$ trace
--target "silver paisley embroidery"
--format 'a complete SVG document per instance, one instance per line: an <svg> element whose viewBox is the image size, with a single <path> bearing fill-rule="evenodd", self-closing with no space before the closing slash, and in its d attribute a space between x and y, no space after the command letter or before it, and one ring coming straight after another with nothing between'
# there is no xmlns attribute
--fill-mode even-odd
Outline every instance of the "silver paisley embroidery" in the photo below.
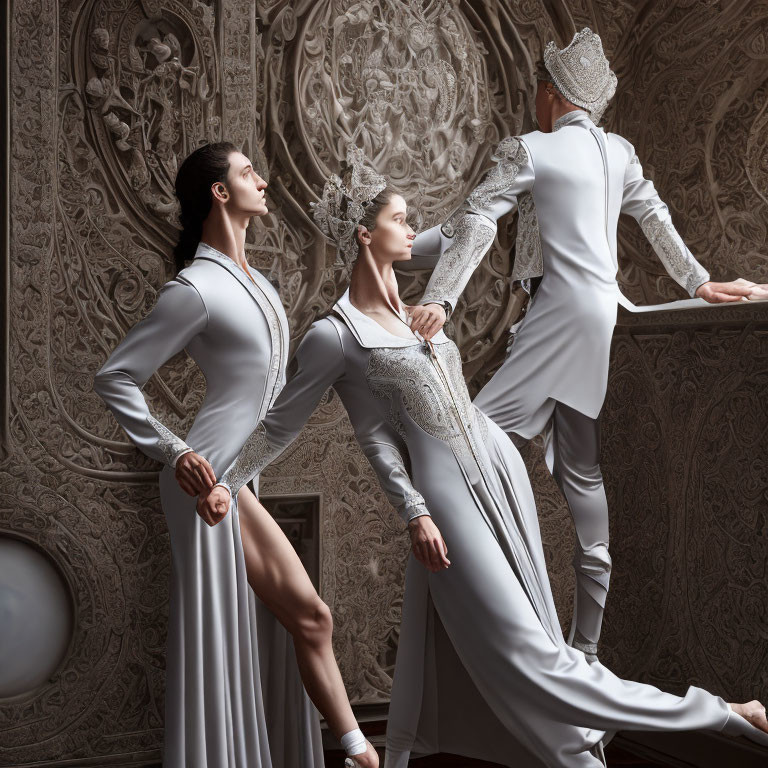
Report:
<svg viewBox="0 0 768 768"><path fill-rule="evenodd" d="M709 280L709 274L696 260L685 245L669 219L662 221L656 216L650 216L641 223L641 227L647 239L671 276L693 296L700 285Z"/></svg>
<svg viewBox="0 0 768 768"><path fill-rule="evenodd" d="M236 497L240 488L247 483L249 479L260 473L267 466L281 453L282 449L270 443L263 422L260 422L245 442L242 449L233 463L222 476L220 482L230 487L232 499Z"/></svg>
<svg viewBox="0 0 768 768"><path fill-rule="evenodd" d="M376 348L371 351L366 372L369 388L374 396L389 403L388 421L394 425L402 422L399 411L402 406L410 419L429 435L448 443L461 462L476 461L484 471L475 412L464 382L459 352L453 341L435 346L439 366L434 363L423 345L400 348Z"/></svg>
<svg viewBox="0 0 768 768"><path fill-rule="evenodd" d="M518 226L515 259L511 276L511 280L523 280L541 276L543 272L543 259L539 225L533 195L529 192L525 192L518 196Z"/></svg>
<svg viewBox="0 0 768 768"><path fill-rule="evenodd" d="M172 465L174 458L183 451L186 451L189 447L186 443L151 415L147 415L147 420L158 434L158 447L166 458L167 463Z"/></svg>
<svg viewBox="0 0 768 768"><path fill-rule="evenodd" d="M495 237L495 225L483 216L471 213L463 213L455 227L454 240L441 257L431 277L420 303L448 301L455 308L459 297L472 273L477 267Z"/></svg>
<svg viewBox="0 0 768 768"><path fill-rule="evenodd" d="M528 161L527 153L521 142L515 137L506 137L497 147L492 158L497 160L496 166L489 171L480 183L467 198L467 204L476 209L484 209L490 207L497 196L510 188L514 182L520 170Z"/></svg>

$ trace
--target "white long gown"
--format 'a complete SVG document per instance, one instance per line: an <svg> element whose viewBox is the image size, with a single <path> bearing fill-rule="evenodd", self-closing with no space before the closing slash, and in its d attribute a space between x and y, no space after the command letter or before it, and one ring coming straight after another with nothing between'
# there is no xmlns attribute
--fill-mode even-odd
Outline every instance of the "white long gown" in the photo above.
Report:
<svg viewBox="0 0 768 768"><path fill-rule="evenodd" d="M264 415L283 385L288 347L288 323L279 297L267 279L254 269L249 270L255 284L231 258L202 242L191 264L160 289L154 309L127 333L95 377L94 387L135 444L148 455L166 464L160 474L161 501L170 534L172 565L166 668L164 768L322 768L323 758L318 715L303 689L290 636L254 594L248 585L237 513L211 528L196 514L196 499L183 492L174 477L173 460L189 447L206 457L219 475L236 455L246 437ZM141 390L151 375L170 357L185 348L202 370L207 384L205 399L184 442L152 416Z"/></svg>
<svg viewBox="0 0 768 768"><path fill-rule="evenodd" d="M334 306L333 315L314 322L296 352L298 368L221 480L231 486L236 510L236 491L292 443L329 386L335 387L349 415L358 442L377 474L386 494L405 519L426 507L446 540L451 567L432 574L412 556L407 567L402 624L388 721L385 768L406 768L410 755L452 752L520 768L591 768L604 764L589 751L610 731L622 729L653 730L722 729L729 717L726 701L694 686L681 698L651 686L618 678L598 661L589 665L583 653L566 645L561 632L548 579L533 495L523 461L510 439L472 404L463 378L459 350L441 331L433 339L434 354L416 339L394 335L352 305L347 292Z"/></svg>

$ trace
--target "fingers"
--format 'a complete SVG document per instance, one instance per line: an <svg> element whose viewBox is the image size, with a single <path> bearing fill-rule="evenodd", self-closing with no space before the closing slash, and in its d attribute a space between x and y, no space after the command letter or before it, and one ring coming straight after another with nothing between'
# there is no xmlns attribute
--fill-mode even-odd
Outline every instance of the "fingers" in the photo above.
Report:
<svg viewBox="0 0 768 768"><path fill-rule="evenodd" d="M210 463L203 457L201 457L202 465L201 465L205 476L207 479L207 486L210 490L215 484L216 482L216 476L214 471Z"/></svg>
<svg viewBox="0 0 768 768"><path fill-rule="evenodd" d="M209 526L213 525L208 506L207 500L200 498L197 505L197 511L199 515Z"/></svg>
<svg viewBox="0 0 768 768"><path fill-rule="evenodd" d="M450 561L447 557L447 549L442 537L438 537L416 542L413 545L413 551L416 558L433 573L436 573L450 566Z"/></svg>
<svg viewBox="0 0 768 768"><path fill-rule="evenodd" d="M425 326L422 332L423 337L427 340L430 340L440 329L441 325L439 317L433 317Z"/></svg>
<svg viewBox="0 0 768 768"><path fill-rule="evenodd" d="M736 301L741 301L742 297L742 294L734 295L736 294L725 293L718 291L712 293L713 299L716 303L724 303Z"/></svg>
<svg viewBox="0 0 768 768"><path fill-rule="evenodd" d="M447 557L447 546L444 540L441 535L439 541L441 548L441 555L442 567L446 568L450 565L450 561Z"/></svg>
<svg viewBox="0 0 768 768"><path fill-rule="evenodd" d="M434 305L430 306L425 306L413 307L410 315L411 321L410 326L412 331L420 334L424 339L429 339L441 328L444 323L444 319L442 309Z"/></svg>
<svg viewBox="0 0 768 768"><path fill-rule="evenodd" d="M200 497L197 504L197 511L201 518L211 527L215 525L225 518L229 509L229 502L219 499L213 500L209 497L206 498Z"/></svg>
<svg viewBox="0 0 768 768"><path fill-rule="evenodd" d="M184 492L191 496L197 496L199 492L196 487L196 484L191 482L188 478L187 473L177 469L176 476L177 481Z"/></svg>

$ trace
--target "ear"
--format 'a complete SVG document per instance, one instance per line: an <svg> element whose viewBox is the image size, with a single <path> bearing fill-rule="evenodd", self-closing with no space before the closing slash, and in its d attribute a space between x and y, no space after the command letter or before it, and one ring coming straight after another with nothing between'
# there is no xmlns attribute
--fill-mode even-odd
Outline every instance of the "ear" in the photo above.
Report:
<svg viewBox="0 0 768 768"><path fill-rule="evenodd" d="M359 241L368 246L371 242L371 235L369 231L366 227L362 225L358 225L358 235Z"/></svg>
<svg viewBox="0 0 768 768"><path fill-rule="evenodd" d="M225 185L221 182L215 182L211 188L212 195L214 199L223 202L227 202L229 195L228 191Z"/></svg>

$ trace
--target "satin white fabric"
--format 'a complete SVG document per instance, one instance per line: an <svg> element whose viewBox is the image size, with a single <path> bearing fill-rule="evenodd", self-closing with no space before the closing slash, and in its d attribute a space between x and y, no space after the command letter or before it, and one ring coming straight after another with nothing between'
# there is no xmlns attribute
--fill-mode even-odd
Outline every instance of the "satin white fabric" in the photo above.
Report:
<svg viewBox="0 0 768 768"><path fill-rule="evenodd" d="M516 333L510 353L495 377L497 389L506 392L506 407L519 435L529 439L537 434L529 420L549 397L596 419L606 393L610 347L620 294L617 282L617 226L620 213L630 214L650 233L649 222L671 227L677 261L665 260L664 240L653 244L672 277L687 289L705 282L710 276L689 252L671 226L669 212L651 181L645 179L631 144L620 136L596 127L583 110L567 113L552 134L535 131L518 137L524 149L524 162L508 187L494 194L485 206L467 205L468 214L481 216L495 227L498 218L516 209L518 198L527 192L532 196L536 214L544 274L529 309ZM419 234L413 243L412 269L436 265L424 295L436 298L434 287L447 283L447 271L455 271L459 293L481 260L474 258L441 257L454 243L436 227Z"/></svg>
<svg viewBox="0 0 768 768"><path fill-rule="evenodd" d="M237 512L211 528L196 514L195 499L184 493L176 482L166 441L175 448L187 445L208 459L217 475L232 461L246 436L264 415L284 383L289 327L278 295L267 279L251 268L252 280L231 258L202 242L192 262L160 290L154 309L128 332L96 376L94 386L134 443L149 455L167 463L160 474L161 501L170 534L172 564L166 669L164 768L319 768L324 765L318 715L303 689L290 636L256 597L248 584ZM167 359L185 348L206 376L206 396L185 441L162 425L152 427L150 412L141 390L148 379Z"/></svg>
<svg viewBox="0 0 768 768"><path fill-rule="evenodd" d="M258 473L296 438L329 386L334 386L348 413L357 438L393 504L401 507L414 492L423 497L447 544L451 567L433 575L411 556L407 569L403 613L387 732L385 768L406 768L410 755L451 752L525 768L593 768L604 763L590 752L607 732L622 729L657 730L721 729L729 716L724 700L692 686L683 698L644 684L619 679L598 661L589 665L583 653L567 646L561 632L549 584L533 496L524 463L511 441L492 421L471 406L455 344L443 335L431 351L417 340L396 336L353 307L346 294L329 317L314 322L296 351L296 369L255 433L261 436L232 463L240 477Z"/></svg>

